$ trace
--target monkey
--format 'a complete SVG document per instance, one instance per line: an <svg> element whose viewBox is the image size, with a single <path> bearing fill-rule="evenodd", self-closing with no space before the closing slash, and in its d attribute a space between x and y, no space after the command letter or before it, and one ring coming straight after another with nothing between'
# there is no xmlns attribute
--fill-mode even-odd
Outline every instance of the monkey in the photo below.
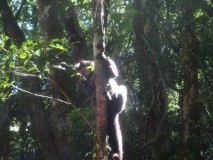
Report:
<svg viewBox="0 0 213 160"><path fill-rule="evenodd" d="M95 62L91 61L80 60L79 63L78 63L74 66L75 70L81 74L81 79L84 83L84 91L87 96L91 96L92 95L93 97L95 90L95 85L93 73L94 67L94 63Z"/></svg>
<svg viewBox="0 0 213 160"><path fill-rule="evenodd" d="M106 70L106 80L107 78L106 94L107 126L107 130L108 142L110 149L109 156L111 160L122 160L123 156L122 141L122 136L119 123L119 115L124 109L126 104L127 98L127 90L125 86L123 85L118 85L116 81L116 79L118 76L118 71L116 66L113 60L110 59L102 56L103 57L98 57L101 61ZM84 79L85 83L90 83L84 86L89 86L91 82L94 84L94 77L93 79L94 70L90 68L94 68L94 63L93 61L89 61L81 60L80 62L75 65L75 69L86 79ZM94 93L95 91L95 87L92 89ZM89 89L90 92L92 90L90 89ZM88 88L84 88L86 89L88 90Z"/></svg>
<svg viewBox="0 0 213 160"><path fill-rule="evenodd" d="M118 85L114 78L110 78L107 85L108 85L109 88L107 92L107 102L106 100L107 106L107 126L108 142L111 149L110 152L110 156L112 159L113 160L122 160L123 156L123 149L122 136L119 123L119 115L124 109L126 104L127 98L127 90L125 86L123 85Z"/></svg>
<svg viewBox="0 0 213 160"><path fill-rule="evenodd" d="M93 74L92 69L93 71L94 66L94 62L92 61L80 60L79 63L77 63L74 67L75 69L81 73L81 75L87 77Z"/></svg>
<svg viewBox="0 0 213 160"><path fill-rule="evenodd" d="M109 58L106 57L105 54L99 54L99 55L95 57L97 58L95 59L100 60L104 67L106 71L105 72L107 81L108 80L111 78L117 78L118 76L118 70L113 60Z"/></svg>
<svg viewBox="0 0 213 160"><path fill-rule="evenodd" d="M87 95L91 95L92 92L95 92L95 88L94 73L94 62L92 61L84 60L80 60L74 67L75 70L80 73L81 77L81 81L82 79L84 83L84 91ZM98 56L97 60L98 58L103 64L103 65L106 71L105 70L106 75L106 79L113 78L117 78L118 76L118 72L117 68L115 64L112 59L107 58L104 56Z"/></svg>

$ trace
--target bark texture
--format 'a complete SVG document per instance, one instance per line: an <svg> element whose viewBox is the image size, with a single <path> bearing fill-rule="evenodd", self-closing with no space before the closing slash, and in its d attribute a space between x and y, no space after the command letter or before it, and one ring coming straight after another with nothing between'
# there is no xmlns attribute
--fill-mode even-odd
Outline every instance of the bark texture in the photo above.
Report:
<svg viewBox="0 0 213 160"><path fill-rule="evenodd" d="M43 99L42 99L39 97L34 96L30 96L31 110L32 118L32 122L33 128L38 139L42 146L44 154L46 160L58 160L59 158L58 152L55 145L54 140L54 139L50 125L49 121L48 116L44 108L45 108L44 104L43 103ZM38 77L33 77L28 79L29 81L30 91L33 93L38 93L41 91L41 87L40 80Z"/></svg>
<svg viewBox="0 0 213 160"><path fill-rule="evenodd" d="M74 140L71 133L72 127L72 122L65 116L69 113L71 109L71 105L66 105L56 101L52 100L49 109L49 120L52 133L53 141L55 145L57 151L58 160L77 160L77 154L75 148ZM38 9L40 26L42 38L45 40L51 40L55 38L59 38L63 36L62 25L59 19L59 10L57 6L55 1L49 0L38 0ZM46 57L51 57L53 58L48 60L50 61L49 67L50 71L49 76L50 81L49 90L50 94L55 98L61 99L67 101L67 97L71 98L72 92L71 85L74 83L71 79L71 74L68 69L64 70L56 67L55 66L59 65L59 61L54 59L54 55L57 55L60 51L55 50L51 50L46 53ZM67 61L69 59L63 57L61 60Z"/></svg>
<svg viewBox="0 0 213 160"><path fill-rule="evenodd" d="M86 57L88 57L88 50L83 32L79 24L77 17L76 9L72 2L68 0L56 0L57 4L59 7L60 15L62 23L63 21L63 26L66 31L68 38L70 41L70 43L73 48L75 54L74 55L75 62L85 58ZM65 9L66 7L66 11Z"/></svg>
<svg viewBox="0 0 213 160"><path fill-rule="evenodd" d="M59 38L63 37L63 31L60 20L58 9L56 6L56 2L53 0L37 0L37 5L39 18L39 22L41 33L41 35L44 40L48 40L52 39Z"/></svg>
<svg viewBox="0 0 213 160"><path fill-rule="evenodd" d="M104 0L95 0L93 4L93 11L94 27L95 33L94 31L93 42L93 52L94 56L95 74L96 97L96 110L97 126L96 137L97 135L96 148L97 148L96 153L96 159L99 160L103 159L107 159L106 151L105 147L106 147L106 99L105 89L106 87L106 77L104 73L104 69L103 66L100 61L95 58L104 53L105 51L105 38L104 17Z"/></svg>
<svg viewBox="0 0 213 160"><path fill-rule="evenodd" d="M25 37L23 32L18 25L18 24L11 10L8 5L7 0L1 0L0 3L0 9L1 17L3 25L3 28L5 33L13 42L13 43L19 47L20 47L23 42L25 41Z"/></svg>

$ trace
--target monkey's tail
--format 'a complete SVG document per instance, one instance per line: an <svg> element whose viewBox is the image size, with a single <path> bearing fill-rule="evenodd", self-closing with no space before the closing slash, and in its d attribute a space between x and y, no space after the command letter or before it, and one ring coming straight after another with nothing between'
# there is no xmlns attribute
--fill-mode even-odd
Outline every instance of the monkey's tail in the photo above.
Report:
<svg viewBox="0 0 213 160"><path fill-rule="evenodd" d="M116 117L108 121L108 134L109 138L108 139L109 145L111 149L110 154L111 160L122 160L123 158L123 153L122 146L123 148L122 138L119 122L118 115L116 115Z"/></svg>

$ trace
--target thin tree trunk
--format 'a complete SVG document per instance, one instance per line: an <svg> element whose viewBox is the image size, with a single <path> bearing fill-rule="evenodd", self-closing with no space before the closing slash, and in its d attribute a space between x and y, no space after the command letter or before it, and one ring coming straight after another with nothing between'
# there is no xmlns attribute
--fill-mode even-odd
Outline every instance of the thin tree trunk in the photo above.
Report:
<svg viewBox="0 0 213 160"><path fill-rule="evenodd" d="M95 30L93 38L93 49L95 69L95 76L96 96L96 108L97 128L96 134L97 138L96 147L97 147L96 154L96 159L99 160L103 159L107 159L106 150L106 99L105 91L106 83L106 79L103 66L100 61L96 59L96 57L102 54L104 54L105 50L105 38L104 17L104 0L95 0L93 6L94 30Z"/></svg>

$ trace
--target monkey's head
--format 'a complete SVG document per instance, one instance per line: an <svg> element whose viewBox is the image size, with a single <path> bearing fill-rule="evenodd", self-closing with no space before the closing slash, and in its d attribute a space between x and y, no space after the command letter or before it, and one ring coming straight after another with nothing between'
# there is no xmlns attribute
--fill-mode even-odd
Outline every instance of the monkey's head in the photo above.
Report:
<svg viewBox="0 0 213 160"><path fill-rule="evenodd" d="M82 76L86 78L92 74L94 70L94 63L95 62L91 61L80 60L79 63L78 63L74 66L75 70L81 74Z"/></svg>

